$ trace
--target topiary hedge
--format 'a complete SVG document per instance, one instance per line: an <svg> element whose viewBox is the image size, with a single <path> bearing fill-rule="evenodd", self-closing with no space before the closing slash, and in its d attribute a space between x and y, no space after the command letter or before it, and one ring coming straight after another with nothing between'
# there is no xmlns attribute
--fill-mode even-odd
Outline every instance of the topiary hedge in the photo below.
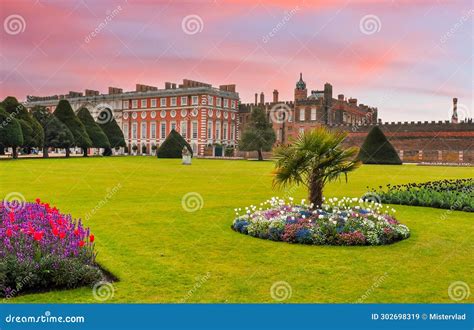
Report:
<svg viewBox="0 0 474 330"><path fill-rule="evenodd" d="M357 158L365 164L389 164L398 165L402 164L402 162L398 155L397 151L387 139L384 134L378 126L374 126L370 131L367 136L360 150Z"/></svg>
<svg viewBox="0 0 474 330"><path fill-rule="evenodd" d="M193 152L191 147L179 133L172 129L166 140L162 143L157 152L157 158L182 158L182 149L186 145L192 156Z"/></svg>

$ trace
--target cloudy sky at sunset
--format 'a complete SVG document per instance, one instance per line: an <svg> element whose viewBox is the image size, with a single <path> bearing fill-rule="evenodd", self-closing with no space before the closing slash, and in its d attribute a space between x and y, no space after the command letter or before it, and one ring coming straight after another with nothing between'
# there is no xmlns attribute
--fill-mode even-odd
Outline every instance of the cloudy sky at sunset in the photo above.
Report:
<svg viewBox="0 0 474 330"><path fill-rule="evenodd" d="M424 0L390 1L361 0L305 1L260 0L172 1L121 0L117 1L47 1L3 0L0 4L1 29L0 34L0 98L13 94L23 101L29 95L44 96L94 88L106 94L108 85L134 91L136 82L163 87L165 81L180 82L186 78L210 83L214 85L236 83L242 102L252 102L254 93L263 91L269 101L274 88L279 90L281 100L292 100L294 85L301 71L309 89L321 89L326 81L332 83L334 93L356 98L362 103L378 107L380 117L385 121L424 120L446 120L450 118L452 98L459 97L461 118L473 115L473 23L474 11L472 1Z"/></svg>

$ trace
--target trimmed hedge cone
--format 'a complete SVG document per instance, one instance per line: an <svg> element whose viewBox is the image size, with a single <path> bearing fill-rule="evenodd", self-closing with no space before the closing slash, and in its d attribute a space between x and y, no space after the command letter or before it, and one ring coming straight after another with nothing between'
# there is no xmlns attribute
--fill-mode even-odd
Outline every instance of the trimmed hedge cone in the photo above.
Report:
<svg viewBox="0 0 474 330"><path fill-rule="evenodd" d="M397 151L395 149L378 126L376 126L371 129L366 138L361 148L357 157L362 163L367 164L382 164L401 165L402 162L398 155Z"/></svg>
<svg viewBox="0 0 474 330"><path fill-rule="evenodd" d="M182 153L183 147L186 146L191 154L193 154L192 148L179 133L172 129L166 140L162 143L157 152L157 158L182 158Z"/></svg>

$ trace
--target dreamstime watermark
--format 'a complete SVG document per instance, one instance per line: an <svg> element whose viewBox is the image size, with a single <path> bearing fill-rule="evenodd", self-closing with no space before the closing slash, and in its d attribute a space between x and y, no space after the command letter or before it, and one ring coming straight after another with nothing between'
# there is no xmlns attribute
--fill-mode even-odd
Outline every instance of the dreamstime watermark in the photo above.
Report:
<svg viewBox="0 0 474 330"><path fill-rule="evenodd" d="M381 20L378 16L371 14L362 17L359 23L359 28L362 33L366 35L371 35L376 33L380 31L382 26Z"/></svg>
<svg viewBox="0 0 474 330"><path fill-rule="evenodd" d="M195 192L190 192L185 194L182 198L181 203L184 210L188 212L194 212L199 210L203 208L204 202L202 197L199 193Z"/></svg>
<svg viewBox="0 0 474 330"><path fill-rule="evenodd" d="M93 209L86 213L85 218L86 221L89 221L103 206L109 202L118 191L122 188L122 184L118 183L113 187L107 190L107 192L103 199L102 199L97 203Z"/></svg>
<svg viewBox="0 0 474 330"><path fill-rule="evenodd" d="M189 35L193 35L202 32L204 27L204 23L202 19L199 15L193 14L192 15L188 15L183 18L181 24L181 25L183 32Z"/></svg>
<svg viewBox="0 0 474 330"><path fill-rule="evenodd" d="M470 289L469 285L465 282L461 281L455 281L450 284L448 288L448 296L454 301L461 301L468 298L470 295Z"/></svg>
<svg viewBox="0 0 474 330"><path fill-rule="evenodd" d="M94 30L87 35L84 39L85 42L88 43L100 33L122 10L122 8L119 4L117 7L112 10L108 13L103 21L96 26Z"/></svg>
<svg viewBox="0 0 474 330"><path fill-rule="evenodd" d="M292 288L290 284L288 282L284 281L278 281L273 283L270 289L270 294L272 298L273 299L280 302L291 298L292 294Z"/></svg>
<svg viewBox="0 0 474 330"><path fill-rule="evenodd" d="M273 105L269 112L270 119L272 123L274 123L281 124L285 122L289 122L291 118L291 109L289 105L285 103L276 103L278 104Z"/></svg>
<svg viewBox="0 0 474 330"><path fill-rule="evenodd" d="M286 26L286 25L296 13L300 9L298 5L289 11L286 11L284 17L273 27L271 31L262 37L263 44L264 43L266 43L272 38L282 29Z"/></svg>
<svg viewBox="0 0 474 330"><path fill-rule="evenodd" d="M5 323L49 323L47 324L56 323L85 323L85 316L56 316L52 315L50 311L46 311L41 315L37 315L33 316L33 315L22 316L14 315L10 314L5 317Z"/></svg>
<svg viewBox="0 0 474 330"><path fill-rule="evenodd" d="M381 197L377 194L373 192L366 192L361 198L363 201L372 203L376 203L381 204Z"/></svg>
<svg viewBox="0 0 474 330"><path fill-rule="evenodd" d="M17 212L24 208L26 201L24 195L19 192L10 192L4 197L3 202L3 206L7 212Z"/></svg>
<svg viewBox="0 0 474 330"><path fill-rule="evenodd" d="M98 116L97 117L96 122L100 124L105 124L111 122L114 118L113 112L110 108L110 106L106 103L100 103L94 107L94 112L98 112Z"/></svg>
<svg viewBox="0 0 474 330"><path fill-rule="evenodd" d="M473 16L474 16L474 9L471 9L466 13L446 32L441 36L439 40L441 44L445 43L454 36L457 32L464 24L466 22Z"/></svg>
<svg viewBox="0 0 474 330"><path fill-rule="evenodd" d="M381 284L385 281L388 276L388 274L386 271L385 273L377 278L372 284L369 289L367 289L363 295L355 302L360 303L361 303L369 297Z"/></svg>
<svg viewBox="0 0 474 330"><path fill-rule="evenodd" d="M5 293L5 297L3 300L4 302L18 295L27 284L31 281L33 276L34 276L32 272L30 272L23 278L18 282L16 283L16 287L15 289L9 288L4 289Z"/></svg>
<svg viewBox="0 0 474 330"><path fill-rule="evenodd" d="M190 299L192 295L208 281L211 276L211 274L212 273L208 272L203 276L194 284L193 288L189 290L183 298L178 302L183 303L184 303L189 299Z"/></svg>
<svg viewBox="0 0 474 330"><path fill-rule="evenodd" d="M99 301L103 302L110 299L114 297L115 292L115 288L113 284L110 282L105 281L101 281L96 283L93 287L92 293L94 297L97 301Z"/></svg>
<svg viewBox="0 0 474 330"><path fill-rule="evenodd" d="M10 35L17 35L24 32L26 29L26 22L24 18L20 15L16 14L12 14L12 15L7 16L4 20L3 24L5 32Z"/></svg>
<svg viewBox="0 0 474 330"><path fill-rule="evenodd" d="M8 117L0 123L0 129L2 129L8 126L15 118L19 113L22 106L21 104L16 107L14 112L8 114Z"/></svg>
<svg viewBox="0 0 474 330"><path fill-rule="evenodd" d="M468 106L464 104L460 103L456 104L456 110L458 121L466 120L473 117L471 117L471 112ZM451 117L453 111L453 107L452 106L449 110L449 112L448 116Z"/></svg>

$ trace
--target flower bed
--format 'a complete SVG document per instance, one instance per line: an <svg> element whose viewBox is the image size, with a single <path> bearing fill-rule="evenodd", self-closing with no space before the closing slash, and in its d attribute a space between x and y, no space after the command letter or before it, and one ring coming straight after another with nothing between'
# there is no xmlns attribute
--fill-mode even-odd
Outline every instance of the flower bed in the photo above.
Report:
<svg viewBox="0 0 474 330"><path fill-rule="evenodd" d="M37 199L35 203L21 203L4 201L0 206L0 296L8 298L18 294L27 292L49 290L57 288L71 288L95 283L104 279L104 275L95 262L94 237L89 230L82 225L81 220L73 220L71 215L62 214L56 207L51 207Z"/></svg>
<svg viewBox="0 0 474 330"><path fill-rule="evenodd" d="M417 206L422 206L470 212L474 212L474 180L470 178L468 179L444 180L419 183L412 183L392 186L388 183L386 192L383 190L377 191L373 188L372 192L378 195L383 203L397 204ZM379 188L382 189L381 185Z"/></svg>
<svg viewBox="0 0 474 330"><path fill-rule="evenodd" d="M334 198L324 203L321 209L313 210L303 200L301 204L295 205L291 198L289 202L277 198L273 198L258 207L254 206L246 208L244 214L240 214L241 209L236 209L237 216L232 225L232 229L241 233L260 238L291 243L323 245L379 245L388 244L410 237L410 231L405 225L399 224L393 215L395 210L384 207L379 203L347 198L340 199Z"/></svg>

